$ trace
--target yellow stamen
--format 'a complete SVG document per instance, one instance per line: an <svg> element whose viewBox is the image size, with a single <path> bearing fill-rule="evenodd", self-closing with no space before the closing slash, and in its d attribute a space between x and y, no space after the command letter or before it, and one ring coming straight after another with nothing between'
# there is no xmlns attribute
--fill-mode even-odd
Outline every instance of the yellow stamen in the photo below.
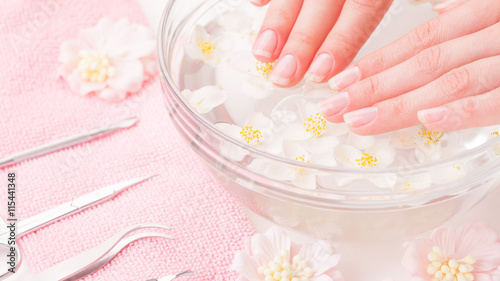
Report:
<svg viewBox="0 0 500 281"><path fill-rule="evenodd" d="M82 80L90 82L99 82L101 83L107 81L107 79L113 77L116 73L115 67L111 65L110 58L103 53L90 53L86 51L82 50L79 54L80 60L77 67Z"/></svg>
<svg viewBox="0 0 500 281"><path fill-rule="evenodd" d="M494 136L499 136L499 132L495 131L496 132L492 132L491 135Z"/></svg>
<svg viewBox="0 0 500 281"><path fill-rule="evenodd" d="M279 256L273 257L275 258L257 269L257 273L262 276L263 280L288 280L286 281L294 280L307 281L313 276L315 272L312 268L308 266L308 262L301 257L302 256L297 255L290 259L290 254L288 250L283 250Z"/></svg>
<svg viewBox="0 0 500 281"><path fill-rule="evenodd" d="M358 163L359 167L364 168L368 167L371 168L376 167L377 158L366 153L363 153L363 156L355 161Z"/></svg>
<svg viewBox="0 0 500 281"><path fill-rule="evenodd" d="M472 265L477 261L473 257L469 255L462 259L459 260L446 258L439 247L433 247L432 252L428 254L428 259L430 263L427 267L427 274L429 274L432 281L473 281L475 278L473 272L474 268Z"/></svg>
<svg viewBox="0 0 500 281"><path fill-rule="evenodd" d="M315 115L312 115L308 118L307 118L305 123L304 124L306 131L312 133L317 137L321 136L325 131L326 129L327 122L324 118L320 113L316 113Z"/></svg>
<svg viewBox="0 0 500 281"><path fill-rule="evenodd" d="M253 126L246 126L241 130L240 134L241 136L248 144L257 145L259 144L262 137L262 133L258 130L253 130Z"/></svg>
<svg viewBox="0 0 500 281"><path fill-rule="evenodd" d="M213 55L215 48L215 46L209 41L211 40L206 40L208 41L199 41L197 45L205 56L209 57L209 56Z"/></svg>
<svg viewBox="0 0 500 281"><path fill-rule="evenodd" d="M264 77L268 78L270 75L272 71L275 64L275 62L271 62L267 63L258 61L256 63L256 68L258 73Z"/></svg>
<svg viewBox="0 0 500 281"><path fill-rule="evenodd" d="M443 131L430 131L422 127L419 133L419 134L421 137L426 139L426 144L435 143L439 142L442 137L443 137L444 133Z"/></svg>

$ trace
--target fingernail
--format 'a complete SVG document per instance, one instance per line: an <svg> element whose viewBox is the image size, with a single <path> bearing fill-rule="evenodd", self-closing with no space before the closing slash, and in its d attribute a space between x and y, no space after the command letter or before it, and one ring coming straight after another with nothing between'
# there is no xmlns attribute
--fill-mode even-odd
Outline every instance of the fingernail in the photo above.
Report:
<svg viewBox="0 0 500 281"><path fill-rule="evenodd" d="M360 70L358 66L349 68L338 74L329 80L329 83L330 87L334 90L341 90L357 82L360 78Z"/></svg>
<svg viewBox="0 0 500 281"><path fill-rule="evenodd" d="M444 119L448 111L449 110L445 107L439 107L435 108L423 110L418 111L418 118L422 124L430 124L438 122Z"/></svg>
<svg viewBox="0 0 500 281"><path fill-rule="evenodd" d="M287 86L292 80L296 73L297 69L297 60L294 55L287 54L278 60L272 71L270 78L273 83L283 86Z"/></svg>
<svg viewBox="0 0 500 281"><path fill-rule="evenodd" d="M338 114L339 113L345 109L349 103L349 100L348 93L344 91L340 93L326 99L321 103L320 107L320 111L322 115L328 118Z"/></svg>
<svg viewBox="0 0 500 281"><path fill-rule="evenodd" d="M256 55L268 58L272 58L272 57L275 52L277 45L278 38L276 32L272 30L268 29L268 30L263 31L258 38L254 46L253 51L254 55Z"/></svg>
<svg viewBox="0 0 500 281"><path fill-rule="evenodd" d="M361 109L359 110L344 114L344 121L351 127L357 128L368 124L372 122L377 118L378 114L378 108L376 107L369 107L367 108Z"/></svg>
<svg viewBox="0 0 500 281"><path fill-rule="evenodd" d="M443 13L459 5L465 1L463 0L446 0L438 4L433 7L433 10L438 12L439 13Z"/></svg>
<svg viewBox="0 0 500 281"><path fill-rule="evenodd" d="M307 73L308 79L314 82L319 83L323 81L329 74L333 68L334 64L334 60L332 56L327 53L323 53L321 54L315 58L309 69Z"/></svg>

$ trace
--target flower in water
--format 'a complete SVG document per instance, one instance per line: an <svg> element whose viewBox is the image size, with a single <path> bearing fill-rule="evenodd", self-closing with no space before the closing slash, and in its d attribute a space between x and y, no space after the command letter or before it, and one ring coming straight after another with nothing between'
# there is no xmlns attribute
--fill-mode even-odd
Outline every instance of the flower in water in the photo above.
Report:
<svg viewBox="0 0 500 281"><path fill-rule="evenodd" d="M247 119L245 126L243 127L226 123L218 123L215 125L218 129L241 142L258 148L272 154L280 154L282 150L282 139L274 135L272 131L275 124L261 113L255 113ZM249 153L245 150L235 146L232 144L228 143L221 146L221 154L236 161L240 161Z"/></svg>
<svg viewBox="0 0 500 281"><path fill-rule="evenodd" d="M152 32L149 28L138 24L131 24L125 19L115 22L103 17L95 27L82 30L78 33L77 39L64 41L61 45L59 60L63 64L60 71L62 76L68 83L72 91L84 96L90 93L96 93L98 97L111 101L122 101L129 92L136 92L141 88L143 81L155 73L156 69L155 49L156 41Z"/></svg>
<svg viewBox="0 0 500 281"><path fill-rule="evenodd" d="M250 238L247 238L245 250L236 253L233 263L230 268L240 274L239 281L273 281L277 280L286 281L319 281L323 280L340 281L344 280L342 274L334 267L338 264L340 257L329 243L322 241L317 241L311 242L301 247L291 242L284 230L278 227L272 227L263 234L257 234Z"/></svg>
<svg viewBox="0 0 500 281"><path fill-rule="evenodd" d="M431 281L492 281L491 276L500 265L500 240L497 231L483 221L466 224L457 230L445 227L442 227L434 231L430 238L423 238L410 243L405 246L405 253L402 262L404 267L412 276Z"/></svg>
<svg viewBox="0 0 500 281"><path fill-rule="evenodd" d="M223 35L213 38L208 34L204 27L197 25L194 31L190 41L185 47L185 50L188 56L198 61L202 61L208 64L217 64L223 62L225 59L224 55L229 52L232 48L232 44L228 37Z"/></svg>
<svg viewBox="0 0 500 281"><path fill-rule="evenodd" d="M227 98L227 93L223 90L216 86L206 86L194 91L188 89L182 90L182 93L190 104L198 113L203 114L210 112L214 108L224 103Z"/></svg>

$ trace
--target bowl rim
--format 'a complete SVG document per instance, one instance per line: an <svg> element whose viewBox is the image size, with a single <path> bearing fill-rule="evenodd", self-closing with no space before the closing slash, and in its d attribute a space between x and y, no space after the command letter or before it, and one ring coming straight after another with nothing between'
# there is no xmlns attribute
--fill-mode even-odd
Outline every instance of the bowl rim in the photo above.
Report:
<svg viewBox="0 0 500 281"><path fill-rule="evenodd" d="M169 50L170 48L164 45L166 35L166 22L174 4L180 1L171 0L167 2L160 20L157 37L157 51L160 70L160 74L167 82L169 88L175 95L176 99L183 108L189 112L190 116L200 123L203 127L216 135L225 141L244 149L261 158L272 160L277 162L291 165L310 170L315 170L333 173L340 173L348 175L367 175L374 176L388 174L400 174L404 171L414 174L425 173L433 169L438 169L462 162L467 159L486 152L496 146L500 146L500 137L495 137L472 149L463 151L449 158L435 160L414 165L409 165L369 169L363 169L340 166L335 167L308 163L304 163L269 153L257 148L239 141L219 130L209 121L200 114L195 111L187 102L180 90L174 82L166 64L166 58L162 55L165 53L165 49ZM219 3L222 0L210 0L205 2L201 5L207 5L211 2ZM500 155L495 161L500 162Z"/></svg>

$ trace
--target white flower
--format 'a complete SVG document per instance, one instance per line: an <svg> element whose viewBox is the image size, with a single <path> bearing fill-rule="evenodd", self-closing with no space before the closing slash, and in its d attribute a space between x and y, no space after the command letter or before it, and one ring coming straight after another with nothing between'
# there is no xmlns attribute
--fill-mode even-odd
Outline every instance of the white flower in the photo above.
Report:
<svg viewBox="0 0 500 281"><path fill-rule="evenodd" d="M227 95L225 91L216 86L206 86L194 91L187 89L183 90L182 93L185 97L189 103L198 113L203 114L210 112L214 108L224 103L227 98Z"/></svg>
<svg viewBox="0 0 500 281"><path fill-rule="evenodd" d="M421 126L412 127L396 131L391 134L390 142L393 147L399 149L415 149L415 156L420 163L442 159L442 139L445 134L444 132L434 131L429 131Z"/></svg>
<svg viewBox="0 0 500 281"><path fill-rule="evenodd" d="M208 64L217 64L223 62L225 59L225 57L232 47L232 43L229 37L222 35L213 39L207 32L203 26L197 25L192 35L190 42L185 46L185 50L188 56L194 59L203 61Z"/></svg>
<svg viewBox="0 0 500 281"><path fill-rule="evenodd" d="M238 126L226 123L220 123L214 124L218 129L241 142L258 148L272 154L280 154L282 150L282 139L279 137L275 137L272 132L274 125L272 121L261 113L255 113L247 120L246 124L243 128ZM240 161L249 153L243 149L229 143L221 145L221 153L225 156L236 161Z"/></svg>
<svg viewBox="0 0 500 281"><path fill-rule="evenodd" d="M388 167L395 160L396 151L390 146L383 141L379 141L372 146L363 151L348 145L339 145L334 148L334 156L337 162L347 167L363 169L375 169ZM359 176L343 176L336 179L338 185L341 186L348 184L357 179L366 179L373 183L376 186L380 188L391 188L396 184L397 176L392 174L372 176L373 175L365 175L361 173Z"/></svg>
<svg viewBox="0 0 500 281"><path fill-rule="evenodd" d="M94 28L81 30L78 34L77 39L64 41L61 45L60 50L59 61L63 64L60 71L62 76L68 83L72 91L84 96L90 93L96 93L98 97L111 101L119 101L124 99L129 92L136 92L141 88L143 81L156 71L155 47L156 41L152 32L149 28L138 24L131 24L126 18L113 23L109 18L102 18Z"/></svg>
<svg viewBox="0 0 500 281"><path fill-rule="evenodd" d="M257 99L263 99L276 94L277 91L283 91L275 86L270 80L269 78L274 66L274 62L266 63L258 61L250 52L243 52L234 55L230 62L230 66L235 70L246 75L242 81L240 87L242 87L243 93L247 96Z"/></svg>
<svg viewBox="0 0 500 281"><path fill-rule="evenodd" d="M256 159L247 167L250 169L272 179L289 182L298 187L309 190L314 190L317 186L317 181L316 174L312 171L308 169L287 164L280 164L270 163L264 160ZM297 161L301 163L308 163L326 166L335 166L336 163L332 156L327 153L310 154L306 149L297 142L283 142L283 154L285 158Z"/></svg>
<svg viewBox="0 0 500 281"><path fill-rule="evenodd" d="M301 247L291 242L284 230L278 227L272 227L263 234L257 234L250 238L247 238L244 251L237 252L230 269L236 271L240 274L238 281L265 281L269 280L318 281L344 281L343 276L335 267L338 263L340 259L340 255L336 254L334 249L329 243L322 241L316 241L308 243Z"/></svg>
<svg viewBox="0 0 500 281"><path fill-rule="evenodd" d="M336 124L328 122L319 112L318 106L301 98L296 101L299 119L298 122L292 122L283 125L281 132L285 140L294 141L301 141L303 146L311 153L321 153L331 151L339 142L338 137L346 134L349 130L346 124ZM294 120L293 116L290 120ZM284 113L279 114L284 115Z"/></svg>
<svg viewBox="0 0 500 281"><path fill-rule="evenodd" d="M450 165L444 168L440 168L435 170L432 170L430 173L433 180L433 182L440 183L445 183L457 180L467 175L466 166L462 163L458 162Z"/></svg>

